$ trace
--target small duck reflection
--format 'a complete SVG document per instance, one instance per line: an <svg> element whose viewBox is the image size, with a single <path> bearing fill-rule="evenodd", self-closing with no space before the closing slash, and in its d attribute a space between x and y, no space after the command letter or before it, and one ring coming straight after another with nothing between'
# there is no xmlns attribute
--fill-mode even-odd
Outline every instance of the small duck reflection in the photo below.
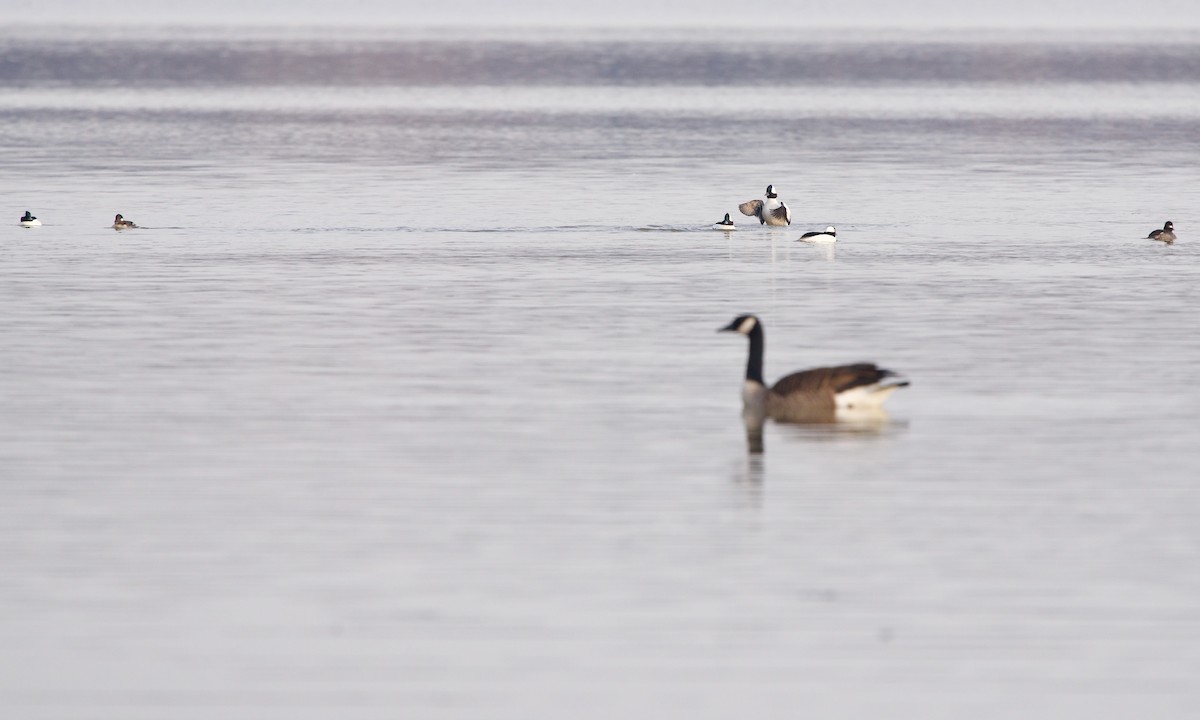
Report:
<svg viewBox="0 0 1200 720"><path fill-rule="evenodd" d="M768 417L776 422L821 425L841 422L866 425L886 423L888 417L882 407L884 401L896 390L910 384L907 380L897 379L897 374L872 363L864 363L811 369L787 375L768 389L763 378L763 362L765 339L762 322L755 315L741 315L719 331L741 333L749 338L749 355L743 388L743 416L750 453L761 454L764 450L763 429Z"/></svg>

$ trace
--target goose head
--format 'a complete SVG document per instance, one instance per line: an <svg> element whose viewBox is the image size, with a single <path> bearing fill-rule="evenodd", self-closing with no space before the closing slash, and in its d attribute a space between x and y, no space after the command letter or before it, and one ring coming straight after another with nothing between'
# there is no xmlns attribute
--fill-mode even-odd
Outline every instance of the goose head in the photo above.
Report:
<svg viewBox="0 0 1200 720"><path fill-rule="evenodd" d="M758 328L760 324L758 319L755 315L745 314L737 317L728 325L719 329L718 332L735 332L748 336Z"/></svg>

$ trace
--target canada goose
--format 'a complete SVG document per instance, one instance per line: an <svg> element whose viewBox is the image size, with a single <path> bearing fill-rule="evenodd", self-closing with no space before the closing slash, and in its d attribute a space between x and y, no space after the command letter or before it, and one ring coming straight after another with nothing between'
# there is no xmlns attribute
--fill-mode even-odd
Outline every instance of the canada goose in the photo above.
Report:
<svg viewBox="0 0 1200 720"><path fill-rule="evenodd" d="M750 432L761 430L763 422L768 417L778 422L829 422L837 419L838 414L850 411L880 411L883 402L898 388L910 384L903 380L887 380L897 374L869 362L841 366L814 368L785 376L768 389L763 378L764 333L761 321L755 315L740 315L719 331L740 333L749 337L750 348L743 392L743 416Z"/></svg>
<svg viewBox="0 0 1200 720"><path fill-rule="evenodd" d="M837 241L835 226L827 226L824 231L813 231L804 233L799 240L802 241L816 243L831 243Z"/></svg>
<svg viewBox="0 0 1200 720"><path fill-rule="evenodd" d="M134 228L138 227L133 221L125 220L121 214L116 214L112 228L119 230Z"/></svg>
<svg viewBox="0 0 1200 720"><path fill-rule="evenodd" d="M730 213L726 213L723 220L716 223L712 226L715 229L727 231L736 230L735 225L730 216Z"/></svg>
<svg viewBox="0 0 1200 720"><path fill-rule="evenodd" d="M41 221L30 213L27 209L24 214L19 220L19 224L24 227L34 227L42 225Z"/></svg>
<svg viewBox="0 0 1200 720"><path fill-rule="evenodd" d="M1146 239L1152 239L1162 241L1171 244L1176 240L1176 236L1173 230L1173 223L1167 220L1162 229L1156 229L1149 233Z"/></svg>
<svg viewBox="0 0 1200 720"><path fill-rule="evenodd" d="M760 224L765 224L773 226L783 226L791 224L790 210L778 197L773 185L768 185L766 191L764 200L753 200L745 202L739 205L739 209L742 214L756 217L760 220Z"/></svg>

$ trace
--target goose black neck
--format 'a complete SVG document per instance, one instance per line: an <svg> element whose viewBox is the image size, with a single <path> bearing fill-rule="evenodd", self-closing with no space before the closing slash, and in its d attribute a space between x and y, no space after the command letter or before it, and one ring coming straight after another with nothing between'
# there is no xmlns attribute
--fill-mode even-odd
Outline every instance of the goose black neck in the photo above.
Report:
<svg viewBox="0 0 1200 720"><path fill-rule="evenodd" d="M764 342L764 334L759 321L748 335L750 343L749 357L747 365L746 380L765 385L762 374L763 366Z"/></svg>

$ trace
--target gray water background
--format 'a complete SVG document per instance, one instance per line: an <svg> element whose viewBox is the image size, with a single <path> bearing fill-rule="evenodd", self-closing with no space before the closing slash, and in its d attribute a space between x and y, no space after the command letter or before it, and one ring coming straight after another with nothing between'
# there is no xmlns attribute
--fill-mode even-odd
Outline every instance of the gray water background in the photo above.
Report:
<svg viewBox="0 0 1200 720"><path fill-rule="evenodd" d="M784 43L736 33L452 35L290 32L177 32L118 43L69 33L0 40L0 193L12 224L0 230L0 710L5 718L933 718L1194 717L1200 707L1199 406L1200 46L1193 40L892 36ZM903 372L914 384L893 397L886 426L769 427L763 456L747 454L738 411L746 342L714 331L742 311L763 317L768 378L819 364L871 360ZM793 227L767 231L735 211L773 182L793 209ZM833 223L840 229L835 249L799 245L794 238ZM1182 239L1171 247L1142 239L1169 218ZM741 227L729 237L707 227L731 210ZM119 234L108 227L117 211L147 228ZM16 227L27 208L45 227Z"/></svg>

